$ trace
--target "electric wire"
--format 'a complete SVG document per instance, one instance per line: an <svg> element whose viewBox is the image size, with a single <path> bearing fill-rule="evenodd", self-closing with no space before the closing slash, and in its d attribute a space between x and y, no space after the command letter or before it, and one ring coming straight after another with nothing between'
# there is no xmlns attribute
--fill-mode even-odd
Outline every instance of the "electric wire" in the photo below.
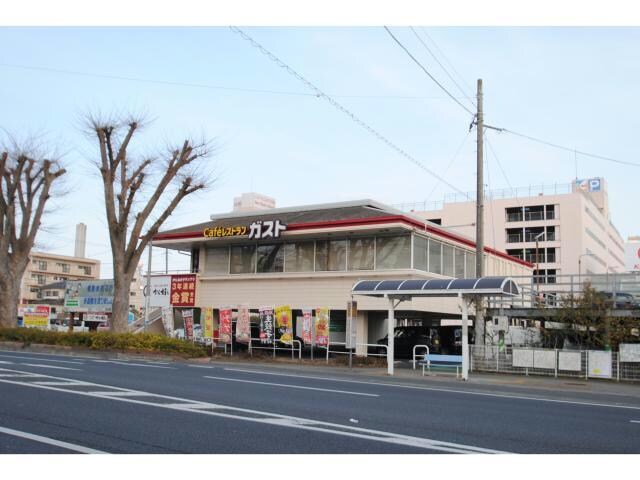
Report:
<svg viewBox="0 0 640 480"><path fill-rule="evenodd" d="M366 130L399 154L429 174L457 192L463 195L467 196L467 194L450 183L416 159L404 150L389 140L384 136L349 110L321 90L263 46L243 31L237 27L231 25L230 29L235 33L239 35L275 63L316 93L316 97L324 99L334 107L349 117L356 123Z"/></svg>
<svg viewBox="0 0 640 480"><path fill-rule="evenodd" d="M453 156L449 162L442 175L442 176L446 176L449 170L452 166L461 151L466 144L469 138L471 130L468 130L466 135ZM427 204L435 191L439 186L441 182L436 182L432 189L426 198L424 202L425 206L425 211L427 208Z"/></svg>

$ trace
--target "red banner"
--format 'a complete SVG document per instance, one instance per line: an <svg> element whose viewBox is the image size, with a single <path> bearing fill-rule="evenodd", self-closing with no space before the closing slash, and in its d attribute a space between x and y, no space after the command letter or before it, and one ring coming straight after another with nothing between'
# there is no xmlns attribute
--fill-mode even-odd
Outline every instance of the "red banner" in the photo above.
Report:
<svg viewBox="0 0 640 480"><path fill-rule="evenodd" d="M302 309L303 316L302 333L302 339L305 344L312 344L312 311L309 309Z"/></svg>
<svg viewBox="0 0 640 480"><path fill-rule="evenodd" d="M236 341L243 343L249 343L251 336L250 313L248 307L240 306L238 309L238 315L236 325Z"/></svg>
<svg viewBox="0 0 640 480"><path fill-rule="evenodd" d="M193 339L193 309L187 310L182 310L182 317L184 322L184 326L185 334L186 339Z"/></svg>
<svg viewBox="0 0 640 480"><path fill-rule="evenodd" d="M177 307L191 307L195 305L196 278L196 274L191 274L187 275L171 275L171 282L170 301L172 306Z"/></svg>
<svg viewBox="0 0 640 480"><path fill-rule="evenodd" d="M220 311L220 326L219 339L220 343L228 344L232 342L232 308L221 308Z"/></svg>

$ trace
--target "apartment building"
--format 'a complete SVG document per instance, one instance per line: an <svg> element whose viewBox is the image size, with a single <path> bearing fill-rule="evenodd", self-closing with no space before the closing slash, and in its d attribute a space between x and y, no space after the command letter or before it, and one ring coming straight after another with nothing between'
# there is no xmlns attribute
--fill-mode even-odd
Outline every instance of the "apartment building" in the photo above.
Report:
<svg viewBox="0 0 640 480"><path fill-rule="evenodd" d="M604 178L592 178L567 184L509 189L487 192L485 203L484 232L486 245L533 264L535 280L541 283L555 283L557 275L578 274L616 273L625 271L625 252L623 239L611 221L608 202L607 185ZM469 193L467 199L457 195L445 197L444 202L437 204L404 204L401 208L452 231L475 238L475 218L476 212L475 193Z"/></svg>

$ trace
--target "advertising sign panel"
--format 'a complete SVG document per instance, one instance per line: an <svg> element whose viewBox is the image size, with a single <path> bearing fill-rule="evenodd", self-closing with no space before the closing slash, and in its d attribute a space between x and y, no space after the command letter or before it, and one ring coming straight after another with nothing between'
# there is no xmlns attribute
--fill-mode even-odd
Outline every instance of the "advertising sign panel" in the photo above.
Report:
<svg viewBox="0 0 640 480"><path fill-rule="evenodd" d="M312 336L312 309L303 309L302 312L303 316L302 327L302 339L305 344L312 344L313 341Z"/></svg>
<svg viewBox="0 0 640 480"><path fill-rule="evenodd" d="M150 307L169 307L171 304L171 275L166 275L162 276L150 276L150 288L149 303ZM143 290L145 297L147 296L147 286Z"/></svg>
<svg viewBox="0 0 640 480"><path fill-rule="evenodd" d="M107 314L103 314L92 313L88 314L84 317L85 322L86 321L99 322L108 322L109 318Z"/></svg>
<svg viewBox="0 0 640 480"><path fill-rule="evenodd" d="M202 322L204 327L204 338L213 339L214 323L213 308L209 307L206 307L201 310L201 316L203 320Z"/></svg>
<svg viewBox="0 0 640 480"><path fill-rule="evenodd" d="M578 351L577 352L569 351L571 352L559 351L558 354L558 369L566 371L574 371L581 372L581 357L582 353Z"/></svg>
<svg viewBox="0 0 640 480"><path fill-rule="evenodd" d="M23 326L30 328L34 327L41 328L49 328L50 322L49 323L50 315L50 307L43 305L35 305L33 306L24 307L23 316Z"/></svg>
<svg viewBox="0 0 640 480"><path fill-rule="evenodd" d="M575 181L577 188L584 191L593 192L599 192L601 189L601 178L591 178L589 179L579 179Z"/></svg>
<svg viewBox="0 0 640 480"><path fill-rule="evenodd" d="M280 306L275 308L276 324L276 338L283 343L291 343L293 339L292 316L291 306Z"/></svg>
<svg viewBox="0 0 640 480"><path fill-rule="evenodd" d="M171 280L170 299L171 303L174 307L178 307L182 306L191 307L195 305L196 278L196 274L191 274L187 275L172 275Z"/></svg>
<svg viewBox="0 0 640 480"><path fill-rule="evenodd" d="M251 334L250 315L249 308L245 306L238 306L238 313L236 325L236 341L242 343L249 343L251 338Z"/></svg>
<svg viewBox="0 0 640 480"><path fill-rule="evenodd" d="M274 329L274 325L273 320L274 312L272 307L262 307L259 309L260 325L260 332L259 334L261 343L266 344L273 343Z"/></svg>
<svg viewBox="0 0 640 480"><path fill-rule="evenodd" d="M193 309L189 309L187 310L183 310L182 313L183 322L184 322L185 337L190 340L193 339Z"/></svg>
<svg viewBox="0 0 640 480"><path fill-rule="evenodd" d="M636 363L640 362L640 344L628 344L620 343L619 348L620 362L630 362Z"/></svg>
<svg viewBox="0 0 640 480"><path fill-rule="evenodd" d="M329 309L326 307L321 307L316 309L316 323L315 327L316 331L316 344L320 346L324 346L328 345L329 337L330 320L329 317Z"/></svg>
<svg viewBox="0 0 640 480"><path fill-rule="evenodd" d="M112 309L114 284L112 280L91 280L89 281L67 281L65 292L64 305L64 310L68 312L82 312L111 313Z"/></svg>
<svg viewBox="0 0 640 480"><path fill-rule="evenodd" d="M625 265L626 271L631 272L640 272L640 242L633 241L625 244Z"/></svg>
<svg viewBox="0 0 640 480"><path fill-rule="evenodd" d="M224 343L227 344L232 343L232 309L228 307L220 308L220 334L219 332L220 343Z"/></svg>
<svg viewBox="0 0 640 480"><path fill-rule="evenodd" d="M598 351L588 350L588 376L595 378L612 378L612 351Z"/></svg>

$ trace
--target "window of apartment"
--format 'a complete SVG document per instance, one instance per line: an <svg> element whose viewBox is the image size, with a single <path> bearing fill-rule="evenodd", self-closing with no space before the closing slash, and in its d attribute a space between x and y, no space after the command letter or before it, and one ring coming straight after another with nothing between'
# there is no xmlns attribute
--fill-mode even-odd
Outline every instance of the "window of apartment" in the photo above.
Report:
<svg viewBox="0 0 640 480"><path fill-rule="evenodd" d="M537 252L535 248L525 249L525 258L524 256L525 261L532 263L545 263L545 254L544 256L545 248L537 248Z"/></svg>
<svg viewBox="0 0 640 480"><path fill-rule="evenodd" d="M508 255L512 256L521 260L525 259L524 258L523 250L521 249L507 249L506 252Z"/></svg>
<svg viewBox="0 0 640 480"><path fill-rule="evenodd" d="M39 285L43 285L46 283L46 279L45 275L36 274L35 277L37 280L37 284Z"/></svg>
<svg viewBox="0 0 640 480"><path fill-rule="evenodd" d="M429 260L428 271L433 273L440 274L442 273L442 243L429 238Z"/></svg>
<svg viewBox="0 0 640 480"><path fill-rule="evenodd" d="M259 245L257 248L257 272L260 273L284 272L284 244L275 244L273 245Z"/></svg>
<svg viewBox="0 0 640 480"><path fill-rule="evenodd" d="M542 205L538 205L534 206L524 206L524 220L528 221L545 220L544 206Z"/></svg>
<svg viewBox="0 0 640 480"><path fill-rule="evenodd" d="M136 296L136 292L132 291L130 291L130 296L132 297Z"/></svg>
<svg viewBox="0 0 640 480"><path fill-rule="evenodd" d="M230 274L255 273L256 248L255 245L238 245L230 247Z"/></svg>
<svg viewBox="0 0 640 480"><path fill-rule="evenodd" d="M70 264L64 263L56 263L56 266L60 267L63 273L70 273Z"/></svg>
<svg viewBox="0 0 640 480"><path fill-rule="evenodd" d="M547 248L546 251L546 262L549 263L554 263L557 261L556 256L556 249L557 248L553 247L551 248Z"/></svg>
<svg viewBox="0 0 640 480"><path fill-rule="evenodd" d="M524 242L535 242L537 236L539 241L546 241L550 240L544 235L540 235L544 233L545 229L544 227L529 227L524 229Z"/></svg>
<svg viewBox="0 0 640 480"><path fill-rule="evenodd" d="M507 243L519 243L523 242L523 229L521 228L512 228L506 230L506 239Z"/></svg>
<svg viewBox="0 0 640 480"><path fill-rule="evenodd" d="M38 270L45 271L47 270L47 263L48 262L39 260L38 263Z"/></svg>
<svg viewBox="0 0 640 480"><path fill-rule="evenodd" d="M506 219L507 222L518 222L523 220L523 216L522 207L511 207L505 209Z"/></svg>
<svg viewBox="0 0 640 480"><path fill-rule="evenodd" d="M48 297L58 297L59 295L59 294L58 290L49 290L45 291L45 296Z"/></svg>
<svg viewBox="0 0 640 480"><path fill-rule="evenodd" d="M285 245L285 271L290 272L305 272L314 270L314 241L305 241L301 242L289 243Z"/></svg>
<svg viewBox="0 0 640 480"><path fill-rule="evenodd" d="M214 275L219 274L229 274L229 247L218 247L216 248L207 248L205 251L205 274L210 274Z"/></svg>
<svg viewBox="0 0 640 480"><path fill-rule="evenodd" d="M316 242L316 261L315 265L316 271L341 271L346 270L346 258L347 240L320 240Z"/></svg>
<svg viewBox="0 0 640 480"><path fill-rule="evenodd" d="M353 238L349 239L348 264L348 270L374 270L374 262L375 238Z"/></svg>
<svg viewBox="0 0 640 480"><path fill-rule="evenodd" d="M465 278L465 254L464 250L456 248L454 254L454 259L455 263L454 272L456 278Z"/></svg>
<svg viewBox="0 0 640 480"><path fill-rule="evenodd" d="M40 289L37 287L30 287L29 291L32 293L38 293Z"/></svg>
<svg viewBox="0 0 640 480"><path fill-rule="evenodd" d="M425 271L429 270L428 269L428 241L426 238L418 236L414 236L413 268Z"/></svg>
<svg viewBox="0 0 640 480"><path fill-rule="evenodd" d="M79 265L78 268L79 270L83 271L85 275L91 275L91 266L89 266Z"/></svg>
<svg viewBox="0 0 640 480"><path fill-rule="evenodd" d="M411 238L408 234L403 236L389 237L376 237L376 269L400 269L411 268Z"/></svg>
<svg viewBox="0 0 640 480"><path fill-rule="evenodd" d="M546 241L554 241L558 240L558 233L555 226L549 226L547 227L546 228L546 233L545 237Z"/></svg>
<svg viewBox="0 0 640 480"><path fill-rule="evenodd" d="M454 249L451 245L443 244L443 251L442 255L443 263L443 269L442 274L446 276L453 277L454 275Z"/></svg>
<svg viewBox="0 0 640 480"><path fill-rule="evenodd" d="M546 205L545 210L545 216L547 220L555 219L556 217L555 205Z"/></svg>

